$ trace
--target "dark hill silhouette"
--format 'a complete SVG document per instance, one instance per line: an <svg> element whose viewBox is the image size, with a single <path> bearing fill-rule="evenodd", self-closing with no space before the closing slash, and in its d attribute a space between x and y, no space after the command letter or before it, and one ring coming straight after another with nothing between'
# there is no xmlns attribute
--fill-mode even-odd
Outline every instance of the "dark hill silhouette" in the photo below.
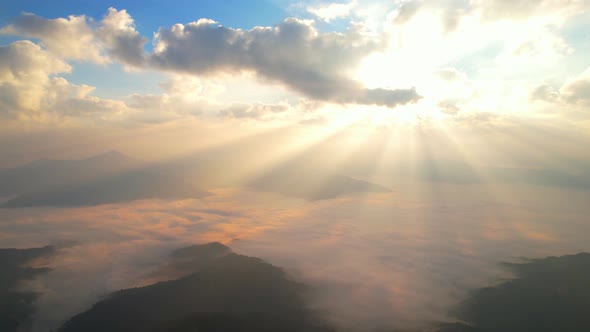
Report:
<svg viewBox="0 0 590 332"><path fill-rule="evenodd" d="M318 321L305 306L301 293L303 289L302 285L289 281L282 270L259 259L236 254L221 244L215 243L202 246L194 246L177 251L172 256L173 264L195 265L187 269L197 271L174 280L157 283L149 286L123 290L112 294L105 299L97 303L89 310L74 317L64 324L59 332L128 331L188 331L327 331L331 331Z"/></svg>
<svg viewBox="0 0 590 332"><path fill-rule="evenodd" d="M54 247L49 247L25 249L0 249L0 331L6 332L21 331L30 323L30 318L34 311L32 303L38 295L34 292L17 290L16 288L21 281L31 279L36 275L49 271L45 268L36 268L26 267L25 265L34 259L51 255L55 252Z"/></svg>
<svg viewBox="0 0 590 332"><path fill-rule="evenodd" d="M509 263L503 264L516 273L516 278L505 281L496 286L483 288L475 292L454 311L454 316L470 325L459 323L445 325L436 331L445 332L479 331L484 332L547 332L552 331L569 332L590 331L590 254L586 253L532 260L524 263Z"/></svg>
<svg viewBox="0 0 590 332"><path fill-rule="evenodd" d="M576 255L540 259L518 264L505 264L515 272L517 277L494 287L483 288L475 293L457 309L457 317L488 332L511 331L533 331L537 332L552 331L569 332L590 331L590 253L581 253Z"/></svg>

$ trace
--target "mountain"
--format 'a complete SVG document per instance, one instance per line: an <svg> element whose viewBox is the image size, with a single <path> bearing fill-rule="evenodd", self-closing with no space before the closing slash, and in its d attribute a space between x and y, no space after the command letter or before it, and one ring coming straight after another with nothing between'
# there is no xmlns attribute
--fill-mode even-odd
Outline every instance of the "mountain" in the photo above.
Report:
<svg viewBox="0 0 590 332"><path fill-rule="evenodd" d="M0 207L7 208L17 208L41 206L87 206L130 201L141 199L175 199L200 198L207 195L206 188L245 186L256 190L267 191L310 200L330 199L346 194L364 192L389 192L389 189L366 181L339 174L339 169L328 168L309 156L289 160L268 170L252 180L246 180L240 177L245 168L251 168L259 162L247 153L249 144L241 143L236 145L218 147L196 153L187 157L165 162L141 165L132 159L117 152L111 152L83 160L60 161L52 160L41 160L17 168L0 171L0 191L14 196L3 203Z"/></svg>
<svg viewBox="0 0 590 332"><path fill-rule="evenodd" d="M0 196L16 195L33 192L44 191L57 187L69 186L79 184L97 179L101 177L110 176L139 166L141 162L116 151L110 151L105 153L85 159L77 160L50 160L46 159L38 160L29 163L18 167L5 169L0 169Z"/></svg>
<svg viewBox="0 0 590 332"><path fill-rule="evenodd" d="M199 198L207 195L194 178L187 178L186 174L182 174L158 164L144 164L114 150L106 153L82 160L39 160L16 168L0 170L0 193L15 195L0 206L4 208L16 208L42 206L87 206L154 198L169 199Z"/></svg>
<svg viewBox="0 0 590 332"><path fill-rule="evenodd" d="M311 311L306 308L302 294L303 286L288 279L282 270L259 259L233 253L230 249L217 242L201 246L194 246L177 251L172 255L170 264L189 273L176 279L142 287L123 290L114 293L97 303L87 311L72 318L61 327L60 332L129 331L141 332L148 331L188 332L193 331L211 332L216 331L319 331L332 331L319 321Z"/></svg>
<svg viewBox="0 0 590 332"><path fill-rule="evenodd" d="M149 167L125 172L119 174L105 177L83 184L59 187L48 190L22 194L5 202L1 207L6 208L16 208L42 206L88 206L131 201L141 199L173 199L200 198L206 196L207 192L201 189L197 182L180 175L167 172L163 172L156 168Z"/></svg>
<svg viewBox="0 0 590 332"><path fill-rule="evenodd" d="M516 264L512 263L504 265L516 273L515 278L501 283L495 286L483 288L475 292L455 310L455 315L460 319L487 332L514 331L524 331L547 332L552 331L569 332L590 331L590 254L586 253L556 257L550 257Z"/></svg>
<svg viewBox="0 0 590 332"><path fill-rule="evenodd" d="M25 249L0 249L0 331L10 332L23 331L30 322L30 318L34 312L33 302L39 294L29 291L25 291L17 290L18 284L22 281L34 278L38 274L48 272L47 268L36 268L28 267L25 265L34 259L51 255L56 251L53 247L47 246L48 247Z"/></svg>
<svg viewBox="0 0 590 332"><path fill-rule="evenodd" d="M355 193L382 192L390 192L391 190L387 188L367 181L356 179L340 174L332 174L302 173L295 171L275 172L263 176L249 183L250 187L260 190L279 193L288 196L302 198L313 201L336 198L343 195Z"/></svg>

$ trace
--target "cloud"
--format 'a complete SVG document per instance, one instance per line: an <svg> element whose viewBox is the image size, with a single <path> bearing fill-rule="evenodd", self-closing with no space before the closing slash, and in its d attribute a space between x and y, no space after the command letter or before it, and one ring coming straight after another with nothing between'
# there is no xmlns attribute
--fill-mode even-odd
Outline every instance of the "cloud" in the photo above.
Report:
<svg viewBox="0 0 590 332"><path fill-rule="evenodd" d="M476 1L476 8L480 10L483 18L495 20L504 19L526 19L532 16L551 16L557 14L562 17L566 15L574 15L585 9L589 8L587 1L547 0L536 1L522 0L501 0L481 1Z"/></svg>
<svg viewBox="0 0 590 332"><path fill-rule="evenodd" d="M77 16L72 15L67 18L46 19L31 13L24 13L17 17L13 23L0 29L0 34L7 34L39 39L42 46L57 57L68 59L88 61L98 63L108 63L112 58L129 65L142 66L144 55L143 47L147 39L139 35L134 26L134 22L130 15L124 10L119 11L111 7L101 21L97 24L83 15Z"/></svg>
<svg viewBox="0 0 590 332"><path fill-rule="evenodd" d="M585 106L590 106L590 68L583 73L574 79L567 82L560 90L561 97L568 103L573 104Z"/></svg>
<svg viewBox="0 0 590 332"><path fill-rule="evenodd" d="M160 28L155 35L153 54L146 54L143 46L148 41L135 30L133 18L124 10L110 9L101 21L95 24L84 16L71 16L67 19L45 19L29 13L22 14L13 23L2 28L1 33L19 35L31 38L39 38L42 45L50 52L60 58L82 60L104 63L114 59L132 67L157 69L203 76L222 73L253 72L263 80L280 83L299 93L313 99L338 103L372 104L392 107L417 101L420 97L413 88L396 90L382 89L369 89L350 77L351 71L370 53L383 49L384 41L369 37L361 32L362 27L354 25L344 33L326 33L318 31L311 21L289 18L276 26L256 27L250 30L237 29L225 27L209 19L203 19L186 24L176 24L169 28ZM339 11L328 15L342 15Z"/></svg>
<svg viewBox="0 0 590 332"><path fill-rule="evenodd" d="M441 79L442 80L450 82L459 81L467 81L467 77L466 77L465 73L462 72L456 69L457 68L446 68L440 69L435 72L435 76Z"/></svg>
<svg viewBox="0 0 590 332"><path fill-rule="evenodd" d="M553 102L558 100L559 96L559 92L554 89L551 85L547 84L542 84L533 89L533 90L530 95L531 100L540 100Z"/></svg>
<svg viewBox="0 0 590 332"><path fill-rule="evenodd" d="M50 52L29 41L23 40L0 47L0 113L5 117L14 117L22 119L33 119L37 121L50 122L64 117L81 116L100 116L126 110L126 105L121 101L100 98L89 95L95 88L84 84L78 85L72 84L62 77L56 75L71 72L71 66Z"/></svg>
<svg viewBox="0 0 590 332"><path fill-rule="evenodd" d="M67 18L45 19L30 13L23 13L15 19L13 23L0 29L0 34L10 34L39 39L44 47L49 51L59 57L77 60L85 60L100 63L104 63L109 60L102 54L100 46L91 27L88 24L86 16L70 16Z"/></svg>
<svg viewBox="0 0 590 332"><path fill-rule="evenodd" d="M396 11L396 15L394 19L394 23L399 24L404 24L414 16L420 8L423 2L419 1L407 1L401 3Z"/></svg>
<svg viewBox="0 0 590 332"><path fill-rule="evenodd" d="M357 5L356 1L352 1L348 3L332 3L321 5L315 6L311 6L307 7L307 11L312 14L324 21L329 22L337 18L341 18L349 16L356 6Z"/></svg>
<svg viewBox="0 0 590 332"><path fill-rule="evenodd" d="M144 45L148 40L141 36L135 29L133 18L124 10L119 11L111 7L101 22L99 29L97 31L97 35L103 43L109 54L114 58L124 63L139 67L143 65L144 57Z"/></svg>
<svg viewBox="0 0 590 332"><path fill-rule="evenodd" d="M29 41L18 41L6 46L0 46L0 89L2 112L8 112L25 109L38 111L45 102L45 96L50 95L56 98L61 94L59 84L49 78L50 74L62 73L71 71L71 67L65 62L57 58L37 45Z"/></svg>
<svg viewBox="0 0 590 332"><path fill-rule="evenodd" d="M448 100L443 100L438 103L438 106L441 111L446 114L453 115L459 113L461 109L461 101L452 99L446 99Z"/></svg>
<svg viewBox="0 0 590 332"><path fill-rule="evenodd" d="M440 14L441 19L448 31L452 31L465 16L472 15L483 21L516 20L523 20L534 18L543 17L558 22L570 16L577 15L582 11L590 8L587 3L583 1L551 0L529 1L531 0L477 0L473 1L465 0L410 0L401 2L396 11L395 23L403 24L407 22L421 10L434 10Z"/></svg>
<svg viewBox="0 0 590 332"><path fill-rule="evenodd" d="M231 105L228 109L224 109L219 112L221 116L230 118L241 119L256 119L260 120L273 117L273 115L286 112L291 109L290 105L286 103L272 104L255 103L251 104L239 103Z"/></svg>
<svg viewBox="0 0 590 332"><path fill-rule="evenodd" d="M558 90L546 83L539 85L532 90L529 97L533 100L539 100L556 104L564 104L583 108L590 106L590 69L588 69L577 76L567 80Z"/></svg>
<svg viewBox="0 0 590 332"><path fill-rule="evenodd" d="M315 29L312 22L290 18L275 27L256 27L250 30L227 28L213 21L204 19L184 25L178 23L170 28L161 28L156 35L154 53L149 56L150 64L160 69L199 75L209 75L224 72L234 72L251 71L268 80L281 83L306 96L314 99L342 103L377 104L391 107L416 101L420 98L414 89L391 90L383 89L368 89L349 77L348 71L353 70L366 55L381 48L380 42L364 36L358 29L353 27L345 33L322 33Z"/></svg>

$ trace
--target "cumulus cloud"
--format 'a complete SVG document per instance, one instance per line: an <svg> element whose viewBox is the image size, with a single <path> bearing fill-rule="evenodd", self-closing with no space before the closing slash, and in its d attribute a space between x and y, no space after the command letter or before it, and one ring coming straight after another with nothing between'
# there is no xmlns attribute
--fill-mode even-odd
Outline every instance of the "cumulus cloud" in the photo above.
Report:
<svg viewBox="0 0 590 332"><path fill-rule="evenodd" d="M112 57L124 63L136 66L142 66L144 58L144 45L148 40L141 36L135 29L133 18L124 10L119 11L111 7L106 15L101 22L100 27L97 31L98 36Z"/></svg>
<svg viewBox="0 0 590 332"><path fill-rule="evenodd" d="M39 39L41 44L50 52L60 58L89 61L99 63L105 63L110 61L109 56L126 64L137 66L142 64L144 52L143 47L147 39L139 35L134 26L134 21L126 11L109 8L107 13L101 21L97 23L83 15L77 16L72 15L67 18L46 19L31 13L24 13L17 17L13 23L0 29L0 34L7 34Z"/></svg>
<svg viewBox="0 0 590 332"><path fill-rule="evenodd" d="M349 77L349 73L366 55L381 48L381 43L365 36L355 27L344 33L322 33L315 28L312 22L290 18L275 27L256 27L250 30L227 28L213 21L204 19L184 25L178 23L170 28L161 28L156 35L154 53L150 55L149 60L152 65L161 69L203 75L225 72L253 71L263 78L284 84L310 98L339 103L352 103L394 106L416 101L420 98L414 89L391 90L383 89L368 89Z"/></svg>
<svg viewBox="0 0 590 332"><path fill-rule="evenodd" d="M49 117L54 117L86 115L93 113L115 112L125 109L124 102L99 98L89 95L95 88L84 84L80 85L71 84L65 78L54 75L71 72L71 66L48 51L29 41L18 41L5 46L0 46L0 113L4 113L4 115L45 120Z"/></svg>
<svg viewBox="0 0 590 332"><path fill-rule="evenodd" d="M270 82L277 82L312 99L340 103L372 104L392 107L417 101L420 97L414 88L394 90L384 89L368 89L351 77L351 73L368 54L384 49L384 42L361 33L362 27L354 25L344 33L326 33L318 31L311 21L289 18L276 26L256 27L250 30L228 28L206 18L186 24L176 24L169 28L162 28L155 34L154 51L150 54L145 54L144 45L148 41L135 30L133 18L124 10L110 9L101 21L96 24L84 16L71 16L67 19L45 19L29 13L22 14L13 23L2 28L0 33L11 34L40 39L41 44L50 52L59 57L103 63L113 59L134 67L151 67L164 70L203 76L222 73L253 72L261 79ZM343 12L330 9L328 17L340 16Z"/></svg>
<svg viewBox="0 0 590 332"><path fill-rule="evenodd" d="M86 16L70 16L66 18L46 19L35 15L31 13L23 13L15 19L13 23L0 29L0 34L10 34L39 39L44 47L49 51L59 57L80 60L85 60L103 63L108 59L102 54L99 43L96 39L92 29L88 24Z"/></svg>
<svg viewBox="0 0 590 332"><path fill-rule="evenodd" d="M71 68L67 63L57 58L37 45L29 41L18 41L6 46L0 46L0 92L2 103L2 111L6 112L24 109L29 110L39 110L43 102L46 95L49 94L55 97L60 94L60 90L49 77L49 75L59 73L69 72Z"/></svg>

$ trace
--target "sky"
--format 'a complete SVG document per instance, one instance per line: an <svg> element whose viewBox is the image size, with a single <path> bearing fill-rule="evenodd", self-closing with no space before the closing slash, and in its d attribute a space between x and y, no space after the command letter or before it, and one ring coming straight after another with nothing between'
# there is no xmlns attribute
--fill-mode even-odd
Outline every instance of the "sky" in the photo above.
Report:
<svg viewBox="0 0 590 332"><path fill-rule="evenodd" d="M317 289L311 305L351 331L366 331L384 326L406 327L450 319L447 311L470 291L506 275L497 262L590 251L587 219L590 194L590 2L585 0L500 0L206 1L3 1L0 8L0 200L20 207L3 209L0 218L0 247L26 248L65 243L49 274L33 280L29 286L44 291L38 302L33 331L42 331L87 307L109 291L146 284L149 263L180 245L218 240L238 252L269 260ZM19 191L10 179L36 192ZM50 160L64 161L48 166Z"/></svg>
<svg viewBox="0 0 590 332"><path fill-rule="evenodd" d="M429 121L442 126L473 122L510 124L521 119L562 124L580 130L587 130L589 37L587 28L588 10L586 1L542 1L538 5L527 1L355 1L347 3L270 1L238 2L190 1L171 4L126 2L54 2L50 4L22 1L3 4L1 36L3 59L2 118L7 132L24 126L48 129L59 127L84 128L89 126L140 127L194 119L210 122L258 122L259 127L327 122L334 126L362 122L378 125L405 122Z"/></svg>

